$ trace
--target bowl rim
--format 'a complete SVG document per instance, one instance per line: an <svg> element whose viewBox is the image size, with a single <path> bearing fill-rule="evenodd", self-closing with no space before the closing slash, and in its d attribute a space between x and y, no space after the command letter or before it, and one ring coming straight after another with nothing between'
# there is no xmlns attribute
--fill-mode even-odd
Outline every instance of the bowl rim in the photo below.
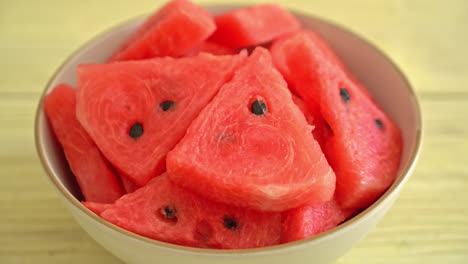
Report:
<svg viewBox="0 0 468 264"><path fill-rule="evenodd" d="M41 131L40 127L43 110L43 98L48 92L49 87L63 67L86 47L90 45L103 36L111 34L115 30L128 24L143 19L146 15L138 15L117 24L95 35L72 52L60 65L49 79L40 97L40 100L36 109L35 117L34 132L36 150L42 165L51 183L59 195L63 196L70 204L78 208L81 212L102 225L122 235L127 236L141 242L149 244L163 249L175 251L179 253L204 255L215 256L231 256L235 255L246 256L259 255L283 251L305 246L311 244L316 244L322 241L328 240L352 228L373 215L377 212L377 208L382 207L383 202L397 190L401 188L408 179L417 162L421 151L423 136L423 126L421 108L418 97L415 93L408 79L394 62L379 48L359 35L342 25L332 22L325 18L303 12L293 9L287 9L295 16L304 17L308 17L337 28L349 34L353 37L359 40L379 54L382 58L388 62L391 66L402 78L412 98L416 120L416 134L414 147L411 153L407 164L403 170L399 178L371 205L349 220L330 230L315 236L300 240L288 243L260 248L246 249L234 249L230 250L222 249L208 249L182 246L164 242L142 236L126 230L108 222L89 210L69 192L57 177L49 165L44 145L41 141ZM202 6L208 9L222 8L231 10L232 9L245 7L248 5L242 4L206 4Z"/></svg>

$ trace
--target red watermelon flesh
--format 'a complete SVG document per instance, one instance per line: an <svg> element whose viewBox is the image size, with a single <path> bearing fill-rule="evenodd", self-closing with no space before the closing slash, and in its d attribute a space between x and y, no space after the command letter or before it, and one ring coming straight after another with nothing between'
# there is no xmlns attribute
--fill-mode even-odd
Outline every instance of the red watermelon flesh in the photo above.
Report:
<svg viewBox="0 0 468 264"><path fill-rule="evenodd" d="M270 47L275 67L280 71L287 82L291 91L304 99L302 94L297 91L295 87L298 85L306 86L307 84L317 86L324 86L324 80L321 75L329 73L326 69L330 68L337 68L347 76L347 78L354 82L358 82L355 78L346 68L339 58L333 52L325 41L313 31L305 30L276 39ZM311 89L309 97L315 96L315 103L313 107L318 108L319 103L319 97L315 94L317 89ZM372 100L372 96L365 87L360 86L359 89L364 93ZM304 54L304 60L299 60L301 54ZM311 76L310 72L313 69L316 73ZM325 52L326 56L320 52L321 51ZM307 105L311 107L306 101Z"/></svg>
<svg viewBox="0 0 468 264"><path fill-rule="evenodd" d="M200 197L171 183L165 174L153 179L145 186L131 194L125 195L109 208L100 214L102 218L129 231L151 238L162 241L187 246L232 249L253 248L274 245L279 243L281 230L281 217L279 213L265 213L242 209L213 202Z"/></svg>
<svg viewBox="0 0 468 264"><path fill-rule="evenodd" d="M136 60L156 57L169 56L178 57L183 55L195 47L199 45L213 33L216 27L214 20L210 13L206 10L187 0L172 0L146 20L144 24L137 29L111 57L108 61Z"/></svg>
<svg viewBox="0 0 468 264"><path fill-rule="evenodd" d="M294 89L304 100L307 105L317 105L324 119L331 129L331 133L325 141L324 152L337 175L336 196L340 205L346 208L365 208L375 201L394 181L399 165L402 148L402 141L400 131L394 121L383 112L375 103L369 92L346 69L333 52L317 34L309 31L304 31L274 43L272 49L273 57L278 67Z"/></svg>
<svg viewBox="0 0 468 264"><path fill-rule="evenodd" d="M262 4L228 12L215 17L217 29L209 39L226 46L234 48L241 47L254 46L268 42L282 35L293 32L298 31L301 27L296 18L285 9L275 4Z"/></svg>
<svg viewBox="0 0 468 264"><path fill-rule="evenodd" d="M264 211L281 211L297 207L305 204L323 202L332 198L335 184L335 176L318 145L311 133L311 127L291 98L291 94L281 76L273 67L269 51L259 47L235 74L231 82L224 85L216 96L190 125L184 137L167 156L167 168L170 179L184 187L216 201ZM258 109L262 103L266 104L264 114L259 114Z"/></svg>
<svg viewBox="0 0 468 264"><path fill-rule="evenodd" d="M78 72L77 118L110 162L128 179L139 186L143 186L153 177L165 171L165 155L181 139L190 123L213 97L224 83L231 78L233 72L245 59L245 53L234 56L215 56L204 53L198 56L176 59L167 57L148 60L120 62L108 64L101 64L79 65Z"/></svg>
<svg viewBox="0 0 468 264"><path fill-rule="evenodd" d="M122 184L126 193L131 193L138 189L139 187L138 185L134 183L129 179L122 173L120 174L119 175L122 182Z"/></svg>
<svg viewBox="0 0 468 264"><path fill-rule="evenodd" d="M327 124L321 115L318 106L314 104L306 105L303 100L299 97L293 94L293 102L297 105L304 115L308 123L314 127L312 133L314 137L317 141L323 150L323 148L325 143L325 139L331 135L331 131Z"/></svg>
<svg viewBox="0 0 468 264"><path fill-rule="evenodd" d="M318 204L312 205L308 205L287 211L282 213L282 228L281 243L287 243L303 239L314 236L327 231L335 227L352 215L356 211L353 209L342 209L334 198L333 200Z"/></svg>
<svg viewBox="0 0 468 264"><path fill-rule="evenodd" d="M108 203L89 202L82 202L82 204L90 210L97 215L99 215L106 210L112 208L112 204L111 203L107 204Z"/></svg>
<svg viewBox="0 0 468 264"><path fill-rule="evenodd" d="M43 99L44 107L46 114L55 134L63 149L71 170L75 176L86 201L109 203L113 202L124 194L123 190L117 177L113 169L103 156L97 147L77 120L75 115L76 95L75 89L65 84L61 84L56 87Z"/></svg>
<svg viewBox="0 0 468 264"><path fill-rule="evenodd" d="M189 52L186 56L193 56L197 55L202 52L211 53L209 54L218 55L233 55L238 53L237 49L227 47L217 43L210 41L205 41L200 45L193 50Z"/></svg>

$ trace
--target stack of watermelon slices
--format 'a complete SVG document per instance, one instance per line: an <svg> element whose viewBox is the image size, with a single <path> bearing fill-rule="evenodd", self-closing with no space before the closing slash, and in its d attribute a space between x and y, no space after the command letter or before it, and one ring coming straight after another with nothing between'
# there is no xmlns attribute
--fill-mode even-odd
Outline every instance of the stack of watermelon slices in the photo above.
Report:
<svg viewBox="0 0 468 264"><path fill-rule="evenodd" d="M394 181L399 166L402 144L399 128L376 104L369 92L357 81L317 33L301 29L300 23L284 9L276 5L266 4L236 10L214 17L206 10L186 0L173 0L156 12L103 64L80 65L77 70L78 80L77 90L65 84L59 85L44 98L45 111L85 198L84 205L104 219L126 230L161 241L192 247L234 249L263 247L304 239L331 229L374 202ZM270 49L262 48L269 43Z"/></svg>

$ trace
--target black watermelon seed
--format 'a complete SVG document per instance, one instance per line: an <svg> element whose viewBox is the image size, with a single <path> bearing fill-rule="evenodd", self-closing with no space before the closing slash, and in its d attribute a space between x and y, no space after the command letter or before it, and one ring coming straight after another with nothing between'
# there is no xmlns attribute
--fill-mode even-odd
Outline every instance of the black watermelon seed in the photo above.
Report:
<svg viewBox="0 0 468 264"><path fill-rule="evenodd" d="M255 100L252 104L251 107L251 111L256 115L263 115L265 114L267 110L267 106L266 105L263 101L259 100Z"/></svg>
<svg viewBox="0 0 468 264"><path fill-rule="evenodd" d="M225 215L223 219L224 225L227 229L235 231L238 227L238 223L237 222L233 217L226 216Z"/></svg>
<svg viewBox="0 0 468 264"><path fill-rule="evenodd" d="M159 211L160 215L164 221L167 221L171 223L177 223L177 212L176 208L172 205L166 205L166 206L160 209Z"/></svg>
<svg viewBox="0 0 468 264"><path fill-rule="evenodd" d="M169 101L165 101L159 104L160 108L164 111L167 111L174 107L174 101L168 100Z"/></svg>
<svg viewBox="0 0 468 264"><path fill-rule="evenodd" d="M382 130L383 126L383 124L381 120L379 119L375 119L375 121L374 119L375 123L380 130Z"/></svg>
<svg viewBox="0 0 468 264"><path fill-rule="evenodd" d="M141 123L137 122L131 126L129 133L130 137L134 138L135 139L139 138L143 133L143 127Z"/></svg>
<svg viewBox="0 0 468 264"><path fill-rule="evenodd" d="M340 88L340 95L344 102L347 103L350 101L350 95L347 89L345 88Z"/></svg>
<svg viewBox="0 0 468 264"><path fill-rule="evenodd" d="M171 205L168 205L163 208L162 213L165 217L169 219L176 218L176 215L177 211L175 207Z"/></svg>

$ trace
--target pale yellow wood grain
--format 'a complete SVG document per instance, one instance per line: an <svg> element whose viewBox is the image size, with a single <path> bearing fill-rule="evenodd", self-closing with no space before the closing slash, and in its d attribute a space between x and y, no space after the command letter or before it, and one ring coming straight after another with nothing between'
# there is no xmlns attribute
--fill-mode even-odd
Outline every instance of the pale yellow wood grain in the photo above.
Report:
<svg viewBox="0 0 468 264"><path fill-rule="evenodd" d="M468 263L468 161L466 153L468 149L468 53L465 49L468 42L467 17L468 2L463 0L428 1L420 0L375 1L371 0L349 1L310 1L292 0L279 2L291 8L326 18L359 33L386 52L403 70L409 78L421 100L424 118L425 133L423 150L419 164L396 204L378 226L360 243L336 263ZM33 119L39 96L47 80L66 57L93 36L126 19L149 12L164 2L155 0L133 1L55 1L1 0L0 5L0 239L0 263L119 263L119 261L90 239L73 220L49 185L35 153L33 134ZM259 1L240 1L248 4Z"/></svg>

